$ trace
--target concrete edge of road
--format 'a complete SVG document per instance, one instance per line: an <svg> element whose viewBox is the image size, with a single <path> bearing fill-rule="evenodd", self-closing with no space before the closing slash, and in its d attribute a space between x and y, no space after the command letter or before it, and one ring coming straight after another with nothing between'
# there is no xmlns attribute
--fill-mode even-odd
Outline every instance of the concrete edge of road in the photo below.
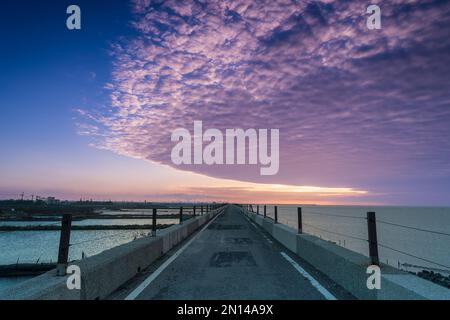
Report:
<svg viewBox="0 0 450 320"><path fill-rule="evenodd" d="M176 258L200 236L204 230L220 216L220 213L203 226L201 230L195 233L173 248L162 257L153 263L151 266L136 277L132 279L107 298L113 300L130 300L139 299L139 297L152 282L167 268L176 260ZM257 229L255 231L262 235L265 240L272 246L277 246L281 256L285 260L305 278L311 283L311 285L323 295L325 299L330 300L342 299L349 300L356 299L350 294L331 280L324 276L324 275L294 254L287 255L284 251L285 247L280 244L276 244L252 221L246 216L246 220L252 227ZM242 207L235 208L242 212Z"/></svg>
<svg viewBox="0 0 450 320"><path fill-rule="evenodd" d="M248 218L264 230L292 253L304 260L357 298L365 300L449 300L450 296L450 290L411 274L399 270L384 264L381 265L381 289L369 290L366 285L369 274L365 273L370 263L369 258L345 248L311 235L303 234L298 234L296 230L252 212L244 211Z"/></svg>
<svg viewBox="0 0 450 320"><path fill-rule="evenodd" d="M156 237L149 236L112 248L92 257L77 261L74 261L70 264L80 266L81 276L81 290L68 290L67 285L68 276L61 277L56 275L56 270L52 270L39 276L23 282L15 286L0 290L0 300L88 300L103 299L107 297L125 283L137 275L173 248L191 235L221 212L223 211L223 207L203 215L185 221L181 224L158 230Z"/></svg>
<svg viewBox="0 0 450 320"><path fill-rule="evenodd" d="M180 245L176 247L172 247L177 250L171 256L168 252L169 257L160 265L148 276L135 288L130 292L126 295L125 300L135 300L171 263L189 247L191 243L197 239L204 230L220 216L220 213L215 216L202 226L201 230L194 234L183 243L179 243Z"/></svg>

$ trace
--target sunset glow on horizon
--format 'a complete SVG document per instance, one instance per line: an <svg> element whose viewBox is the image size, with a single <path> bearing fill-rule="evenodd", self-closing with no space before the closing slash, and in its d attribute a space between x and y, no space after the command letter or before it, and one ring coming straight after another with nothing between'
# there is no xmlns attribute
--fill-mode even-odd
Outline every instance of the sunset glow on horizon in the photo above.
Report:
<svg viewBox="0 0 450 320"><path fill-rule="evenodd" d="M87 169L79 171L69 172L70 169L64 166L56 170L52 167L53 175L36 179L31 179L31 173L25 171L20 179L17 174L7 176L12 192L5 189L0 189L2 198L17 198L20 193L25 191L25 198L29 198L33 195L48 196L57 196L63 199L73 200L86 199L128 201L178 202L187 201L223 201L237 203L241 202L276 203L300 203L331 204L348 203L349 199L357 203L361 201L361 197L368 195L367 191L341 187L296 186L292 185L255 183L228 179L215 178L193 172L178 170L169 166L142 159L130 159L123 156L113 155L114 162L104 163L104 169L94 171ZM34 170L45 173L50 168L35 166ZM101 152L110 159L110 153L106 151ZM53 188L42 188L49 185Z"/></svg>

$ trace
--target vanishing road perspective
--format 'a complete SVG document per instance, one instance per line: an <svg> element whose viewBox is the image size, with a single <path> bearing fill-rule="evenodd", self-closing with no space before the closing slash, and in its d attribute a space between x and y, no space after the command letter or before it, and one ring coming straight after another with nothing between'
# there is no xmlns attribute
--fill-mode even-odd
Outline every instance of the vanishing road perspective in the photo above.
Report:
<svg viewBox="0 0 450 320"><path fill-rule="evenodd" d="M43 274L0 291L0 299L90 299L151 300L208 300L239 299L286 300L421 299L450 299L450 290L442 286L386 264L379 262L375 230L370 230L372 214L368 214L369 256L361 254L302 231L302 210L298 207L298 230L278 221L278 207L274 207L275 216L269 217L266 206L250 205L215 204L199 208L193 207L190 217L186 219L183 207L179 208L181 222L162 229L153 229L149 235L112 248L93 256L67 263L67 251L61 250L70 237L64 235L64 219L61 233L60 252L57 268ZM78 267L80 274L61 271L72 266ZM77 282L76 276L80 277L79 281L80 287L76 288L70 285ZM370 285L373 279L380 284L378 288ZM379 269L379 274L367 270ZM157 210L153 209L155 223Z"/></svg>
<svg viewBox="0 0 450 320"><path fill-rule="evenodd" d="M304 314L303 305L310 305L317 314L317 304L336 305L348 316L347 299L352 304L361 300L450 300L450 0L153 0L77 1L18 0L2 2L0 13L2 47L0 61L0 306L11 300L104 300L122 310L126 318L139 304L147 314L198 316L195 307L210 309L220 304L234 311L229 315L268 315L263 306L274 306L273 315ZM13 301L11 310L40 312L33 308L17 308ZM401 306L404 317L414 308Z"/></svg>
<svg viewBox="0 0 450 320"><path fill-rule="evenodd" d="M286 249L275 243L268 234L259 228L244 215L242 208L230 205L225 208L222 213L208 223L205 227L179 255L171 264L157 270L156 276L152 276L152 282L145 282L129 294L128 298L139 299L194 299L198 300L213 299L333 299L336 297L314 279L295 261L285 253Z"/></svg>

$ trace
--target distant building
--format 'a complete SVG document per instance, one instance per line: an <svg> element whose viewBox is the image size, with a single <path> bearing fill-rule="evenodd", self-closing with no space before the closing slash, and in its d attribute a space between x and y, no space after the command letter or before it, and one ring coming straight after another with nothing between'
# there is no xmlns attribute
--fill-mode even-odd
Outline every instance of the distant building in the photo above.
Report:
<svg viewBox="0 0 450 320"><path fill-rule="evenodd" d="M60 200L55 198L56 197L47 197L46 203L50 205L52 205L56 204L60 202Z"/></svg>

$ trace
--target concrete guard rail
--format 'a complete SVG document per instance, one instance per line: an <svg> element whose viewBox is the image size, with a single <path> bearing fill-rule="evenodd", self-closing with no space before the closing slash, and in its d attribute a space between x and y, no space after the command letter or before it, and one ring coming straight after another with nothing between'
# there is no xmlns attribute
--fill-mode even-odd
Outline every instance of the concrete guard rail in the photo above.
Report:
<svg viewBox="0 0 450 320"><path fill-rule="evenodd" d="M306 261L359 299L368 300L450 300L450 290L414 275L394 268L385 264L380 263L381 275L381 288L369 290L366 283L369 276L366 272L367 268L371 263L370 258L314 236L306 234L300 234L294 229L282 224L277 223L273 220L244 209L245 214L256 224L260 226L286 248Z"/></svg>
<svg viewBox="0 0 450 320"><path fill-rule="evenodd" d="M203 215L183 221L181 225L175 225L158 231L156 237L149 236L112 248L94 256L78 261L74 261L68 264L79 266L81 271L81 290L68 290L67 285L68 276L57 276L56 269L26 281L15 286L0 290L0 300L88 300L103 299L107 297L121 286L145 269L175 246L188 237L222 211L224 206Z"/></svg>

